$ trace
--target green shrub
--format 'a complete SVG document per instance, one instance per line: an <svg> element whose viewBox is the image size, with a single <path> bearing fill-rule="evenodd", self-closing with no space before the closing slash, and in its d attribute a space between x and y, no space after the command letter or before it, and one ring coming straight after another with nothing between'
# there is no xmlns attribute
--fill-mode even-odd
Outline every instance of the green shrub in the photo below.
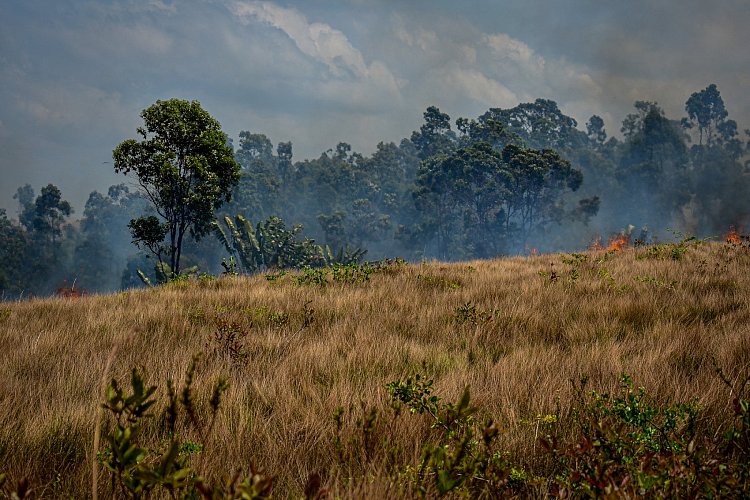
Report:
<svg viewBox="0 0 750 500"><path fill-rule="evenodd" d="M154 450L144 447L139 440L145 420L153 417L152 409L156 402L154 398L157 386L146 386L137 370L133 369L131 376L131 391L125 391L114 378L106 390L106 398L103 407L109 411L113 421L104 435L106 446L97 453L98 460L111 475L111 495L126 498L146 498L152 493L173 498L242 499L256 499L269 498L273 485L273 478L262 474L251 467L250 475L241 480L238 472L229 483L215 485L202 478L190 465L190 455L204 451L204 444L213 429L223 393L229 388L225 379L218 380L209 403L210 408L208 421L199 419L192 393L192 384L198 357L194 358L188 370L185 384L178 395L171 381L167 383L168 400L164 417L170 442L162 449ZM179 440L176 431L177 422L182 419L186 420L202 438L203 443Z"/></svg>

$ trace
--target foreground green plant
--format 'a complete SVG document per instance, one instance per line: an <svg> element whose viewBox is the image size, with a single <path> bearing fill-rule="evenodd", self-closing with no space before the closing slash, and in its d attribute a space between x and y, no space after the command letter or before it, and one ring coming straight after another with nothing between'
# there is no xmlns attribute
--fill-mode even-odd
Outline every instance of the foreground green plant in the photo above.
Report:
<svg viewBox="0 0 750 500"><path fill-rule="evenodd" d="M444 403L441 398L432 393L433 382L418 374L411 378L392 382L386 385L398 413L402 405L406 406L411 414L428 414L432 420L431 428L435 431L434 437L423 446L420 461L411 479L415 482L416 491L424 495L433 489L441 496L450 493L467 494L471 496L510 496L521 492L528 477L522 468L517 468L512 465L507 454L496 449L495 442L500 430L491 419L481 427L475 420L477 409L471 406L469 388L465 389L457 403Z"/></svg>
<svg viewBox="0 0 750 500"><path fill-rule="evenodd" d="M188 369L185 384L178 395L171 380L167 384L168 402L164 415L169 443L161 450L152 450L141 445L140 438L145 422L154 416L149 412L156 402L153 396L157 386L146 386L141 376L135 368L131 372L130 391L124 390L114 378L106 390L106 399L103 407L109 411L114 421L112 427L105 433L106 447L98 452L97 459L110 472L112 494L128 498L146 498L152 494L167 495L172 498L219 498L244 499L269 498L273 485L273 478L259 473L254 467L250 467L250 475L240 481L240 471L226 484L213 485L207 482L190 465L190 456L196 453L203 453L214 426L223 394L229 387L224 379L217 380L209 404L209 417L207 421L200 418L191 392L198 357L196 356ZM179 419L184 419L202 438L202 444L179 439L176 430Z"/></svg>
<svg viewBox="0 0 750 500"><path fill-rule="evenodd" d="M575 402L568 413L539 414L516 422L534 441L532 461L519 462L501 445L504 432L497 423L472 405L468 387L454 403L436 395L433 381L420 374L386 384L393 413L384 413L362 401L360 414L351 404L348 413L341 407L334 414L336 429L333 444L337 460L309 476L304 491L306 498L320 498L339 486L370 481L375 470L402 494L428 497L445 495L489 498L546 495L561 498L654 498L746 498L750 492L750 377L729 379L718 366L715 371L730 391L734 421L722 434L701 427L701 409L696 403L661 403L623 374L619 390L612 392L586 391L585 380L575 386ZM111 494L119 498L169 497L174 498L239 499L270 498L275 479L250 465L243 476L241 469L223 479L209 481L199 472L204 456L213 452L211 437L227 382L219 378L204 408L197 406L192 389L199 357L194 357L181 389L167 381L167 404L161 412L157 411L156 386L147 385L137 369L132 370L127 390L115 379L107 386L104 406L110 416L104 432L105 446L97 452L97 459L109 474ZM35 493L26 480L15 482L0 474L0 498L30 498ZM392 431L405 419L414 419L410 424L420 437L413 448L395 439ZM144 436L158 445L149 449ZM180 437L178 429L190 438Z"/></svg>
<svg viewBox="0 0 750 500"><path fill-rule="evenodd" d="M550 495L561 498L598 497L632 498L638 496L666 498L724 497L744 498L750 490L747 478L747 443L735 438L745 432L747 415L740 404L738 413L740 424L734 429L740 431L717 441L706 434L698 434L696 425L700 409L695 403L658 405L642 388L635 389L629 376L623 375L620 392L614 393L585 392L583 380L577 391L578 404L573 411L571 423L577 436L571 441L560 443L555 435L540 439L544 451L556 459L556 472L550 484ZM736 456L726 452L728 446L735 448Z"/></svg>

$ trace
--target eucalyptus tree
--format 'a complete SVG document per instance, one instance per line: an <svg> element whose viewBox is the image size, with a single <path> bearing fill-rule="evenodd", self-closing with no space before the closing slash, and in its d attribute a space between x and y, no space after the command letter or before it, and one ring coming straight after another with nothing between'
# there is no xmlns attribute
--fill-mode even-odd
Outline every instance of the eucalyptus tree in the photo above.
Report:
<svg viewBox="0 0 750 500"><path fill-rule="evenodd" d="M29 245L26 234L20 226L9 219L4 209L0 209L0 300L15 295L23 290L28 278L25 274L25 255Z"/></svg>
<svg viewBox="0 0 750 500"><path fill-rule="evenodd" d="M162 255L166 258L171 272L178 276L183 244L186 234L198 239L211 230L215 210L231 198L231 190L239 180L240 167L234 159L229 142L218 121L205 111L197 101L172 99L164 101L159 100L141 112L144 125L136 130L141 139L129 139L118 145L113 152L115 171L122 174L134 173L143 192L150 201L157 215L132 219L129 225L135 243L146 248L164 264Z"/></svg>
<svg viewBox="0 0 750 500"><path fill-rule="evenodd" d="M739 137L737 122L729 118L729 113L716 85L712 84L703 90L693 93L686 102L685 109L688 116L682 120L682 125L692 136L693 144L690 149L693 162L693 183L696 188L693 202L699 230L707 232L724 231L729 224L742 225L750 211L750 201L746 195L750 186L746 165L740 161L743 154L743 145Z"/></svg>
<svg viewBox="0 0 750 500"><path fill-rule="evenodd" d="M686 102L685 109L688 116L681 121L684 129L697 131L699 148L704 146L709 149L715 146L720 146L732 151L736 158L741 152L741 145L737 135L737 123L733 120L729 119L725 104L716 85L711 83L706 89L693 93Z"/></svg>
<svg viewBox="0 0 750 500"><path fill-rule="evenodd" d="M510 144L500 151L482 140L458 149L450 154L437 155L422 163L414 196L427 230L435 238L438 256L442 258L489 257L504 253L524 244L531 233L551 223L560 222L566 217L590 217L598 208L598 202L590 199L582 213L581 206L573 210L566 210L563 195L578 189L583 181L582 173L552 150L534 150Z"/></svg>

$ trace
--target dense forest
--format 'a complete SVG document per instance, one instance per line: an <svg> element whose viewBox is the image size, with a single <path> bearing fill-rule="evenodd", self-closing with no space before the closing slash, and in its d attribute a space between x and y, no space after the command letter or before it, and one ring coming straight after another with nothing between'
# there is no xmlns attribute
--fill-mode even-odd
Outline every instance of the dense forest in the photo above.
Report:
<svg viewBox="0 0 750 500"><path fill-rule="evenodd" d="M241 131L238 144L229 144L241 173L228 201L215 210L213 228L184 239L182 272L250 272L258 269L389 258L456 260L585 248L598 237L621 233L645 243L670 238L669 229L704 236L724 234L730 226L741 228L750 214L749 130L741 131L731 119L718 89L713 84L687 98L684 117L668 118L656 102L638 101L623 121L617 138L604 129L603 119L593 115L582 128L553 101L541 99L509 109L491 108L477 118L452 119L435 106L426 109L422 126L398 143L380 142L370 156L357 153L347 143L339 143L316 158L294 161L292 141L276 143L262 133ZM81 214L76 214L57 187L51 184L36 191L30 184L17 188L18 217L0 210L0 288L4 300L69 290L101 292L135 287L164 278L150 251L130 244L136 234L131 220L156 215L151 198L130 181L90 195ZM259 249L256 256L249 255L241 240L251 238ZM264 240L275 248L263 251Z"/></svg>

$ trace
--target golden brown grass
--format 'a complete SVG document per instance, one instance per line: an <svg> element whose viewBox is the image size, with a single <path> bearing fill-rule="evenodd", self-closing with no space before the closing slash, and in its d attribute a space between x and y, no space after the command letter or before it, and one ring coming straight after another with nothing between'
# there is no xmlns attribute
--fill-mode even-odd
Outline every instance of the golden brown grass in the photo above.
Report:
<svg viewBox="0 0 750 500"><path fill-rule="evenodd" d="M346 481L347 471L338 470L333 414L338 406L344 408L344 436L356 434L356 419L374 406L383 417L391 414L385 383L420 372L435 380L436 392L448 401L457 399L466 385L470 386L473 404L505 427L500 444L522 463L534 466L535 428L524 421L571 405L572 381L588 375L590 388L613 390L621 373L628 373L660 401L699 401L706 428L722 430L730 422L728 390L715 375L713 359L731 376L746 372L750 361L750 254L746 248L707 243L691 249L681 260L636 258L646 250L630 249L618 254L588 254L575 276L560 254L451 264L435 263L408 265L373 275L369 282L351 285L331 284L325 288L295 285L290 275L273 284L261 276L169 285L160 288L70 300L59 298L1 305L0 318L0 470L14 477L28 477L40 496L90 496L92 445L105 363L114 346L119 347L110 373L125 383L131 367L138 367L163 399L167 378L180 383L194 353L204 351L194 383L197 399L205 404L214 381L223 374L231 381L210 446L198 460L202 473L220 477L253 462L275 476L277 496L300 495L310 472L322 471L324 480L345 495L397 495L404 492L380 479L377 460L361 466L362 480ZM424 417L395 418L386 433L416 459L428 426ZM212 338L221 319L238 325L247 332L241 349L246 358L234 361L219 351ZM490 319L460 322L455 319L457 308L470 302L479 311L494 310ZM160 445L156 421L147 431L150 447ZM109 492L106 473L99 471L100 491ZM312 309L312 323L303 329L305 307Z"/></svg>

